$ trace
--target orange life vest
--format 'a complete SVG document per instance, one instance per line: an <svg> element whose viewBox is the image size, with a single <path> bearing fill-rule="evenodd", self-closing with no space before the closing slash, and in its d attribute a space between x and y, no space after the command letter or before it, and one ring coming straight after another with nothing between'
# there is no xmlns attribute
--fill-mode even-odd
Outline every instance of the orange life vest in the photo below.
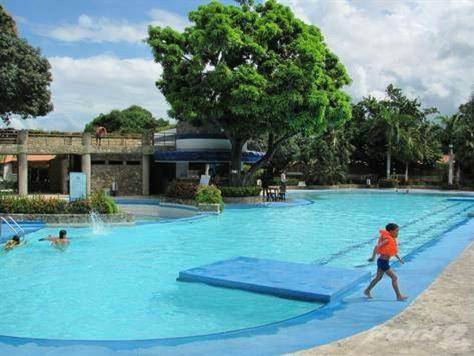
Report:
<svg viewBox="0 0 474 356"><path fill-rule="evenodd" d="M395 256L398 252L398 248L396 239L393 238L388 231L384 230L380 230L380 236L378 242L378 246L377 250L378 254L382 255ZM385 241L383 245L379 246L384 241Z"/></svg>

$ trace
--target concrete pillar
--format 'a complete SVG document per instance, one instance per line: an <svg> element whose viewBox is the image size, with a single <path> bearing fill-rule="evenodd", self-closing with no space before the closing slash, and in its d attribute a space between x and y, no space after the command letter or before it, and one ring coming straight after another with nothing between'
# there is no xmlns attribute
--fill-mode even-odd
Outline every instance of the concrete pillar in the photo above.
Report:
<svg viewBox="0 0 474 356"><path fill-rule="evenodd" d="M84 152L81 157L81 168L83 173L85 173L86 177L86 192L88 196L91 192L91 156L90 152L91 148L91 134L86 132L84 132L82 138L82 143L84 147Z"/></svg>
<svg viewBox="0 0 474 356"><path fill-rule="evenodd" d="M22 146L22 153L17 155L18 173L18 191L20 196L24 196L28 195L28 166L27 153L28 135L28 131L22 129L17 136L17 143Z"/></svg>
<svg viewBox="0 0 474 356"><path fill-rule="evenodd" d="M209 175L210 168L210 164L205 164L205 175Z"/></svg>
<svg viewBox="0 0 474 356"><path fill-rule="evenodd" d="M68 193L68 183L69 163L69 158L66 154L66 156L62 157L60 161L60 190L62 194L67 195Z"/></svg>
<svg viewBox="0 0 474 356"><path fill-rule="evenodd" d="M142 157L142 193L145 197L146 196L150 195L150 155L145 155L145 153Z"/></svg>
<svg viewBox="0 0 474 356"><path fill-rule="evenodd" d="M27 196L28 194L28 167L27 154L23 153L17 156L18 170L18 191L20 196Z"/></svg>

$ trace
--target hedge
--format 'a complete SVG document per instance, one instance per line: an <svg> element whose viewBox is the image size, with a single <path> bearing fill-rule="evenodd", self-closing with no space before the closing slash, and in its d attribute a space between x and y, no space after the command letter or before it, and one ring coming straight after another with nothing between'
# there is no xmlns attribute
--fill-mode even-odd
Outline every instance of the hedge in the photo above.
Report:
<svg viewBox="0 0 474 356"><path fill-rule="evenodd" d="M95 192L87 199L77 200L73 202L69 202L58 198L47 198L43 196L27 197L21 197L9 195L0 195L0 213L7 214L89 214L92 210L100 214L113 214L118 212L117 206L114 200L106 195L102 192Z"/></svg>
<svg viewBox="0 0 474 356"><path fill-rule="evenodd" d="M225 186L220 188L223 197L240 197L257 196L259 195L261 191L261 187L257 186Z"/></svg>
<svg viewBox="0 0 474 356"><path fill-rule="evenodd" d="M168 185L166 192L166 196L174 198L187 199L194 199L196 195L198 187L198 184L189 182L181 182L173 181Z"/></svg>
<svg viewBox="0 0 474 356"><path fill-rule="evenodd" d="M383 179L379 180L378 185L379 187L384 188L394 188L399 186L399 179L389 178L387 179Z"/></svg>

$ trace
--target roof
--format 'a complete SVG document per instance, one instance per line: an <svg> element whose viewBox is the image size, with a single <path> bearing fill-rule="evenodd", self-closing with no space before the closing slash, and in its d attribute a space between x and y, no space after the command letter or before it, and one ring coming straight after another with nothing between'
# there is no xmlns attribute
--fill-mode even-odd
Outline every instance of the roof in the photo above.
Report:
<svg viewBox="0 0 474 356"><path fill-rule="evenodd" d="M56 157L55 155L28 155L26 159L30 162L48 162ZM5 164L18 161L17 160L17 156L15 155L5 155L1 161L2 164Z"/></svg>
<svg viewBox="0 0 474 356"><path fill-rule="evenodd" d="M180 150L172 151L165 151L157 150L154 154L154 160L160 162L174 162L178 161L201 162L231 162L231 155L230 151L178 151ZM242 154L242 161L245 163L255 163L261 159L264 156L264 152L250 151L244 151Z"/></svg>

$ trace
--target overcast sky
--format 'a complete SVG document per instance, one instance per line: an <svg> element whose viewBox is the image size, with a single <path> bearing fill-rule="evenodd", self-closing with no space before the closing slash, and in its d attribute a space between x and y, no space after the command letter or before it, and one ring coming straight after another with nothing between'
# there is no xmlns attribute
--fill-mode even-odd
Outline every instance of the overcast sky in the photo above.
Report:
<svg viewBox="0 0 474 356"><path fill-rule="evenodd" d="M74 131L83 129L84 125L97 115L115 109L122 109L134 104L143 106L159 117L165 117L169 106L154 84L161 74L160 66L154 63L148 46L142 42L149 24L168 25L180 30L189 25L186 13L207 1L193 0L87 0L75 1L53 0L0 0L5 7L15 18L21 34L33 45L40 47L52 65L53 81L52 87L54 111L46 117L26 121L14 120L13 125L18 128L36 128ZM298 17L319 27L331 49L338 55L354 81L347 89L355 101L366 95L383 96L384 88L391 83L403 88L409 95L419 98L425 106L435 106L444 114L454 113L461 103L465 102L474 87L474 0L279 0L292 8Z"/></svg>

